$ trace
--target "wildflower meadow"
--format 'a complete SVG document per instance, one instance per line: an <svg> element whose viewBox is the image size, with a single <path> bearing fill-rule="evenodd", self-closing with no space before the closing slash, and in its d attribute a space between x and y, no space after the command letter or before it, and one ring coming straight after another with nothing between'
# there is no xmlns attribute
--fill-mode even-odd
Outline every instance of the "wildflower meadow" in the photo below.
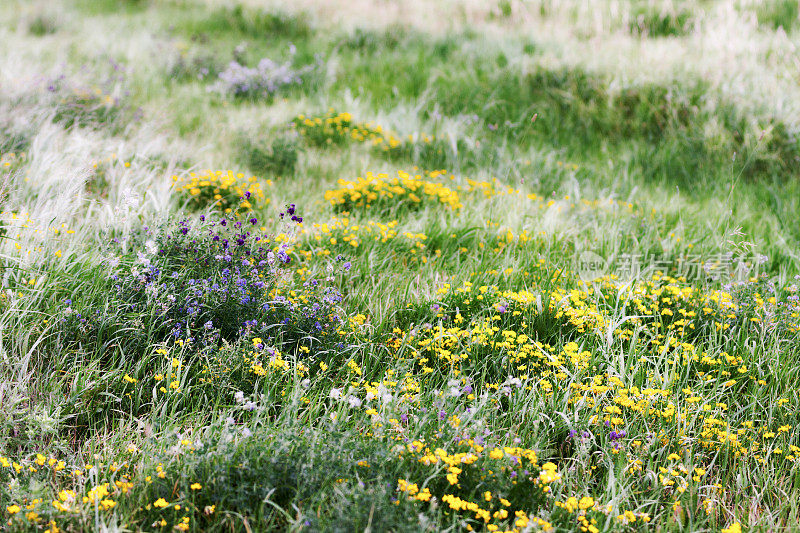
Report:
<svg viewBox="0 0 800 533"><path fill-rule="evenodd" d="M0 532L201 532L684 532L800 531L800 9L796 0L439 0L3 0L0 11Z"/></svg>

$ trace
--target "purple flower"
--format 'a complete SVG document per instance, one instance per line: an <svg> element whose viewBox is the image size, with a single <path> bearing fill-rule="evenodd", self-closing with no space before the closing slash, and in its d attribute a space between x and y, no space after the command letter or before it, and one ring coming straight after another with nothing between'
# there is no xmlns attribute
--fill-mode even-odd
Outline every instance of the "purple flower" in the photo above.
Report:
<svg viewBox="0 0 800 533"><path fill-rule="evenodd" d="M612 442L625 437L626 436L626 432L624 430L619 432L615 431L611 431L609 435L610 438Z"/></svg>

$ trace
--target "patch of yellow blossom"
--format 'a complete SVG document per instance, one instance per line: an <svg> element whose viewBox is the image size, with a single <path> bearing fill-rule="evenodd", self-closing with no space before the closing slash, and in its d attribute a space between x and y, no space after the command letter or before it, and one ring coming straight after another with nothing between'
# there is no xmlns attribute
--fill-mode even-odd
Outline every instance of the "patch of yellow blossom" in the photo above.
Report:
<svg viewBox="0 0 800 533"><path fill-rule="evenodd" d="M256 176L247 177L243 174L230 171L217 171L207 170L201 173L190 172L188 176L172 176L173 188L180 193L188 195L188 202L191 207L203 209L216 204L228 214L240 208L245 210L261 205L268 204L270 199L265 196L262 184ZM265 180L265 186L272 186L272 180Z"/></svg>

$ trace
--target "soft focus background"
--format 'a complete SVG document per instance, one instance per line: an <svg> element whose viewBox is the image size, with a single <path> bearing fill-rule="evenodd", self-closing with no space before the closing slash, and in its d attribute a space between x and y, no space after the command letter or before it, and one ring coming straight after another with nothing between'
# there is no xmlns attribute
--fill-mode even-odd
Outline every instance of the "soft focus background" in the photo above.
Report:
<svg viewBox="0 0 800 533"><path fill-rule="evenodd" d="M796 0L730 1L536 1L6 0L0 4L0 250L0 531L266 531L726 531L791 529L798 520L798 390L800 343L800 5Z"/></svg>

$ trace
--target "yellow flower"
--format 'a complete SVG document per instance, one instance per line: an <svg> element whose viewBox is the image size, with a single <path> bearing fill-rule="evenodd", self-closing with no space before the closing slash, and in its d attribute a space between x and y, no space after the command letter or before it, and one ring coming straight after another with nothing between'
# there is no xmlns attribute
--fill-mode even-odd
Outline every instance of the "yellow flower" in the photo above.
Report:
<svg viewBox="0 0 800 533"><path fill-rule="evenodd" d="M164 498L158 498L153 504L154 507L159 508L164 508L170 505L168 503Z"/></svg>
<svg viewBox="0 0 800 533"><path fill-rule="evenodd" d="M578 507L583 510L589 509L593 507L594 505L594 501L592 497L586 496L581 498L578 504Z"/></svg>
<svg viewBox="0 0 800 533"><path fill-rule="evenodd" d="M100 503L104 510L107 510L113 508L116 504L116 502L110 499L102 499Z"/></svg>
<svg viewBox="0 0 800 533"><path fill-rule="evenodd" d="M193 490L200 490L202 489L202 485L198 483L194 483L190 485L190 488Z"/></svg>
<svg viewBox="0 0 800 533"><path fill-rule="evenodd" d="M7 507L6 508L7 512L11 515L18 513L22 509L17 505L12 505Z"/></svg>
<svg viewBox="0 0 800 533"><path fill-rule="evenodd" d="M740 526L739 522L735 522L732 524L727 528L723 528L720 533L741 533L742 531L741 524Z"/></svg>

